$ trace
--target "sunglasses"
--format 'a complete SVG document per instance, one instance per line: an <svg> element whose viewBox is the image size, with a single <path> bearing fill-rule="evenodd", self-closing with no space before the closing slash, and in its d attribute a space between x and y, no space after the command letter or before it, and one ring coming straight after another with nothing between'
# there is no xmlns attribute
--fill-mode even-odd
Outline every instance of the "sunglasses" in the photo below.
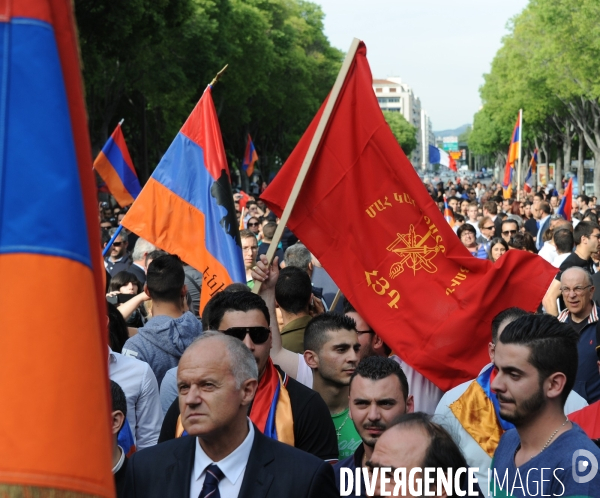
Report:
<svg viewBox="0 0 600 498"><path fill-rule="evenodd" d="M483 229L490 230L495 228L495 226L493 225L491 226L484 226Z"/></svg>
<svg viewBox="0 0 600 498"><path fill-rule="evenodd" d="M112 246L113 245L115 247L120 247L122 244L122 242L113 242Z"/></svg>
<svg viewBox="0 0 600 498"><path fill-rule="evenodd" d="M250 338L254 344L262 344L266 342L268 338L270 333L270 329L266 327L258 326L253 327L232 327L225 330L219 331L229 336L231 336L243 341L247 334L250 335Z"/></svg>
<svg viewBox="0 0 600 498"><path fill-rule="evenodd" d="M515 230L509 230L507 231L502 231L503 236L504 235L515 234L518 232Z"/></svg>
<svg viewBox="0 0 600 498"><path fill-rule="evenodd" d="M259 226L259 223L248 223L249 228L250 227L255 226Z"/></svg>

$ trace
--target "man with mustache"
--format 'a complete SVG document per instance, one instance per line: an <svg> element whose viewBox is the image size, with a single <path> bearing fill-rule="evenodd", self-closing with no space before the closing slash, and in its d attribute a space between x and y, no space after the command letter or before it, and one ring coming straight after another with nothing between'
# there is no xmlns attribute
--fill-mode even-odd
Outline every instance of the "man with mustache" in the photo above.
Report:
<svg viewBox="0 0 600 498"><path fill-rule="evenodd" d="M392 359L379 356L370 356L365 358L359 363L350 380L349 399L350 416L355 427L362 440L362 444L355 450L354 454L342 460L333 466L336 474L336 485L340 486L340 476L342 468L349 468L354 475L356 468L364 467L371 457L376 442L392 421L403 414L413 412L413 396L408 394L408 381L398 363ZM361 496L366 497L364 483L361 484Z"/></svg>

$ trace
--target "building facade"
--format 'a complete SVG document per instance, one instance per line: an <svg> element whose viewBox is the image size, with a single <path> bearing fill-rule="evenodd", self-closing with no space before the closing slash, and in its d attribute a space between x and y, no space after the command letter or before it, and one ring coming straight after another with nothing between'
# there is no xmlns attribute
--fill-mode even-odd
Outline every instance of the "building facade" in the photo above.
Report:
<svg viewBox="0 0 600 498"><path fill-rule="evenodd" d="M428 158L428 146L432 139L433 134L431 126L431 122L426 112L421 109L421 102L419 98L407 84L402 82L401 78L393 77L385 79L373 79L373 88L379 103L380 108L385 111L400 112L408 122L416 128L417 146L409 158L415 169L426 167Z"/></svg>

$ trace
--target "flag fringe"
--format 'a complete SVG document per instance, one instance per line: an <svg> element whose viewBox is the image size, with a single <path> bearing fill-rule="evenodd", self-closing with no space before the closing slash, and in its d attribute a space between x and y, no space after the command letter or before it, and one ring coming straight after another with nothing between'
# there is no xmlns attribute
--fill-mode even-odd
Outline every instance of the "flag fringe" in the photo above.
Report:
<svg viewBox="0 0 600 498"><path fill-rule="evenodd" d="M0 498L93 498L99 496L71 490L47 488L32 486L0 484Z"/></svg>

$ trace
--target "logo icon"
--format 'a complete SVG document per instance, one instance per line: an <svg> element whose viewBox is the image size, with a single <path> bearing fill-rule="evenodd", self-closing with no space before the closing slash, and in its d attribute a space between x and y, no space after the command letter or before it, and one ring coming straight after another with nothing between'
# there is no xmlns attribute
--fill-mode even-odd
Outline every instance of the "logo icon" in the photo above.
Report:
<svg viewBox="0 0 600 498"><path fill-rule="evenodd" d="M424 270L430 273L434 273L438 270L432 260L439 252L443 252L443 248L436 242L433 246L425 244L429 239L434 240L431 236L431 231L429 231L423 236L416 234L414 226L411 223L408 234L402 234L398 233L396 240L385 249L396 254L400 257L400 261L393 264L390 269L390 277L395 278L402 273L406 267L413 270L414 275L419 270Z"/></svg>
<svg viewBox="0 0 600 498"><path fill-rule="evenodd" d="M574 451L572 459L572 475L575 482L583 484L591 481L598 473L598 461L594 455L589 451L582 449ZM588 460L583 460L584 458Z"/></svg>

